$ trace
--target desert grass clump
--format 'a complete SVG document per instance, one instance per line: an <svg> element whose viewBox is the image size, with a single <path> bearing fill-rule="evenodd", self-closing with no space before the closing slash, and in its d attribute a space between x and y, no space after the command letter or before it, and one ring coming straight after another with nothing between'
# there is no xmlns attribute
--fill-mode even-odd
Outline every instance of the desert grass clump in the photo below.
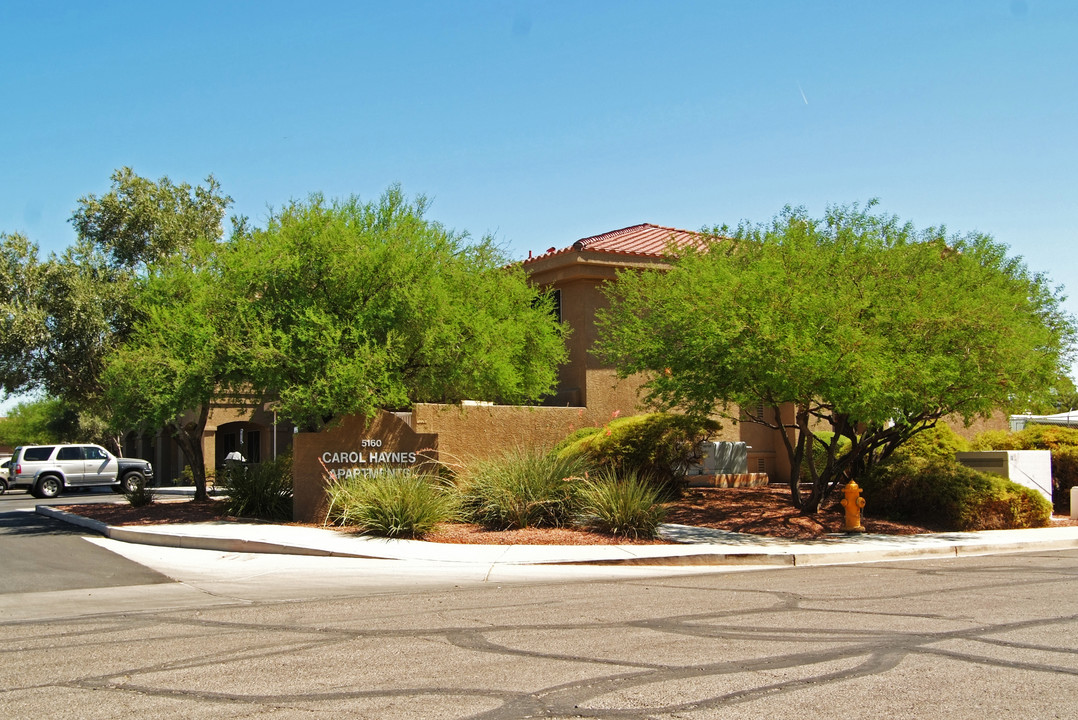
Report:
<svg viewBox="0 0 1078 720"><path fill-rule="evenodd" d="M581 504L579 524L584 527L617 536L648 539L656 537L658 529L664 518L666 510L662 502L662 489L653 479L642 477L635 471L628 471L619 476L607 471L585 481L581 489Z"/></svg>
<svg viewBox="0 0 1078 720"><path fill-rule="evenodd" d="M578 455L560 455L535 449L517 448L498 457L470 462L457 477L457 489L460 494L465 518L493 530L502 530L533 527L560 527L570 525L578 512L578 496L583 477L589 468L587 459Z"/></svg>
<svg viewBox="0 0 1078 720"><path fill-rule="evenodd" d="M156 494L153 488L148 486L145 482L140 482L131 490L126 491L122 494L126 500L131 506L136 508L145 507L153 504L156 500Z"/></svg>
<svg viewBox="0 0 1078 720"><path fill-rule="evenodd" d="M327 523L345 526L356 526L372 534L391 538L404 537L415 538L430 532L440 523L457 519L457 499L446 486L443 480L435 476L416 474L401 470L391 470L381 474L350 477L331 481L328 488Z"/></svg>

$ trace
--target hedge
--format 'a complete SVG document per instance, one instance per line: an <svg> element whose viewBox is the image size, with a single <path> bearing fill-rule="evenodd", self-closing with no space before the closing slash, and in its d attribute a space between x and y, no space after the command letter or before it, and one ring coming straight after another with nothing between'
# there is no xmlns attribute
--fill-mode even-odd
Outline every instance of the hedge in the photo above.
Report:
<svg viewBox="0 0 1078 720"><path fill-rule="evenodd" d="M975 530L1044 527L1049 523L1053 507L1038 491L1018 485L1002 477L980 472L943 458L926 459L906 457L900 458L876 468L862 483L867 508L874 514L922 523L943 530Z"/></svg>

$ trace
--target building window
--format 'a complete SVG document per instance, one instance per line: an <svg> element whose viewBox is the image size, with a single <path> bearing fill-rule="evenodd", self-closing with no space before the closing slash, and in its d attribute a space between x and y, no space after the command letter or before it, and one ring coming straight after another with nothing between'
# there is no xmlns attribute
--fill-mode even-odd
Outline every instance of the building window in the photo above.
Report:
<svg viewBox="0 0 1078 720"><path fill-rule="evenodd" d="M766 473L766 468L765 461L762 457L757 460L757 473Z"/></svg>

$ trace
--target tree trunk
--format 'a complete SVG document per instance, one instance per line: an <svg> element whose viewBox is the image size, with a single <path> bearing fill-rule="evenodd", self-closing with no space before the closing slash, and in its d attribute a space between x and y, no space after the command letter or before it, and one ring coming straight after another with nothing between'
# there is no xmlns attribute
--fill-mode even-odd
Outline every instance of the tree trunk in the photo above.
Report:
<svg viewBox="0 0 1078 720"><path fill-rule="evenodd" d="M202 442L205 427L208 417L209 405L205 404L201 406L197 420L181 426L178 422L170 425L169 429L179 445L191 468L195 489L194 500L203 501L208 499L204 457Z"/></svg>

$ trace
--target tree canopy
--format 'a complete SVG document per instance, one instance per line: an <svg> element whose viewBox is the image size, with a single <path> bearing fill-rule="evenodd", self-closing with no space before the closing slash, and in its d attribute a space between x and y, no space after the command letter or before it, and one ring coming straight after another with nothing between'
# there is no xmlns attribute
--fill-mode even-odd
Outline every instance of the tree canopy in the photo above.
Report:
<svg viewBox="0 0 1078 720"><path fill-rule="evenodd" d="M231 362L235 355L229 320L231 308L220 292L214 264L216 244L208 240L189 247L184 257L174 256L150 264L147 274L140 279L132 303L137 319L126 339L110 353L103 376L107 399L117 425L127 428L163 428L176 439L192 471L197 500L206 498L206 481L202 441L212 400L226 396L235 382Z"/></svg>
<svg viewBox="0 0 1078 720"><path fill-rule="evenodd" d="M70 413L65 411L63 402L55 398L46 397L17 404L4 418L0 419L0 444L12 446L27 444L44 444L66 442L74 442L85 439L76 436Z"/></svg>
<svg viewBox="0 0 1078 720"><path fill-rule="evenodd" d="M137 176L127 167L113 173L111 191L99 197L92 194L81 198L71 220L77 232L77 242L63 253L41 260L38 247L22 235L0 233L0 387L8 394L43 392L64 402L67 410L81 414L83 427L102 433L110 412L105 405L102 378L109 353L124 341L135 319L131 303L136 278L145 274L149 263L187 251L199 237L219 238L224 209L230 201L211 176L205 186L175 185L166 177L155 182Z"/></svg>
<svg viewBox="0 0 1078 720"><path fill-rule="evenodd" d="M277 400L279 412L304 428L317 429L329 419L352 413L373 414L378 408L402 409L417 401L450 402L469 399L517 402L539 398L554 386L556 367L566 356L561 328L552 316L552 299L529 288L519 267L512 267L488 238L476 243L425 218L426 199L408 200L398 187L392 187L376 202L362 202L357 198L329 202L318 194L274 212L265 229L247 229L235 235L222 259L222 291L231 297L241 353L236 362L249 384Z"/></svg>
<svg viewBox="0 0 1078 720"><path fill-rule="evenodd" d="M734 403L742 408L739 419L780 429L795 479L805 466L813 485L806 497L791 483L794 504L813 513L829 489L864 472L912 436L952 413L968 421L1001 408L1023 407L1044 396L1068 366L1075 337L1075 323L1062 309L1060 292L985 234L949 235L940 227L920 231L890 215L872 214L873 204L829 208L823 218L810 218L803 210L787 208L768 224L711 229L708 249L678 251L669 270L621 274L609 288L610 310L600 313L598 353L624 376L645 372L647 398L657 406L711 415ZM816 452L826 458L823 463L804 462Z"/></svg>
<svg viewBox="0 0 1078 720"><path fill-rule="evenodd" d="M220 185L211 174L202 186L192 186L184 181L176 185L167 176L154 181L136 175L131 168L125 167L113 172L111 190L100 197L92 194L80 198L71 219L79 238L91 243L102 251L113 267L141 269L156 261L184 255L200 240L221 238L224 214L232 199L222 193Z"/></svg>

